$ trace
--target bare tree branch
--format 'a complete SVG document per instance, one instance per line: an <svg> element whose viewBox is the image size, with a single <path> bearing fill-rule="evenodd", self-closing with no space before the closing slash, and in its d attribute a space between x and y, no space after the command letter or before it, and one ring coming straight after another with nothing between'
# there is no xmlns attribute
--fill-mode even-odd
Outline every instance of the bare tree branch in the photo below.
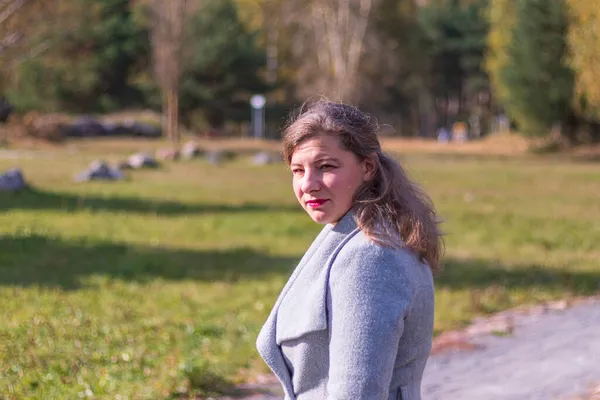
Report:
<svg viewBox="0 0 600 400"><path fill-rule="evenodd" d="M372 0L360 0L360 6L359 13L354 30L351 36L348 55L348 71L350 71L351 76L348 77L350 82L348 83L355 85L358 72L358 65L363 51L364 41L372 5Z"/></svg>
<svg viewBox="0 0 600 400"><path fill-rule="evenodd" d="M312 13L312 17L313 27L317 40L327 38L327 29L325 23L326 17L325 19L323 7L319 4L315 4L311 9ZM317 51L317 58L320 69L325 69L330 68L330 52L326 51Z"/></svg>
<svg viewBox="0 0 600 400"><path fill-rule="evenodd" d="M372 7L373 0L313 0L311 4L315 37L318 48L317 57L319 63L330 74L329 78L325 81L328 88L328 92L344 100L354 101L356 83L360 61L363 52L365 38Z"/></svg>
<svg viewBox="0 0 600 400"><path fill-rule="evenodd" d="M24 54L15 61L17 65L37 57L46 51L50 49L52 44L50 40L46 40L35 47L31 49L31 50Z"/></svg>
<svg viewBox="0 0 600 400"><path fill-rule="evenodd" d="M22 39L23 35L21 32L15 32L8 35L1 39L0 40L0 55L6 50L17 43Z"/></svg>
<svg viewBox="0 0 600 400"><path fill-rule="evenodd" d="M341 28L344 23L342 20L344 12L343 8L336 10L332 8L336 6L327 7L327 15L324 15L325 22L327 26L327 35L329 46L329 50L333 64L334 78L339 79L339 77L345 75L345 62L344 64L342 49L345 33ZM347 0L339 0L344 2ZM337 18L335 16L337 10Z"/></svg>
<svg viewBox="0 0 600 400"><path fill-rule="evenodd" d="M0 24L1 24L6 20L11 17L14 13L20 9L27 0L16 0L12 2L0 13Z"/></svg>

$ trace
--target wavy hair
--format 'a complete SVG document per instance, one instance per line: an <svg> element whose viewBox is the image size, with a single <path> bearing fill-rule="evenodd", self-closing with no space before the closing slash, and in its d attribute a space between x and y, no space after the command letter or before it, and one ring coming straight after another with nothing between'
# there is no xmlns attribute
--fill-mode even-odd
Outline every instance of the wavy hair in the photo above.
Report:
<svg viewBox="0 0 600 400"><path fill-rule="evenodd" d="M421 187L409 178L398 161L382 151L378 137L379 125L373 117L350 105L324 100L320 100L312 104L303 106L289 122L283 133L283 156L289 166L293 152L302 142L321 135L330 135L338 138L343 148L355 154L360 161L372 156L377 167L374 178L361 186L354 197L353 208L357 224L367 237L379 244L392 247L407 247L413 251L435 272L440 270L440 258L443 251L442 235L434 206L430 198Z"/></svg>

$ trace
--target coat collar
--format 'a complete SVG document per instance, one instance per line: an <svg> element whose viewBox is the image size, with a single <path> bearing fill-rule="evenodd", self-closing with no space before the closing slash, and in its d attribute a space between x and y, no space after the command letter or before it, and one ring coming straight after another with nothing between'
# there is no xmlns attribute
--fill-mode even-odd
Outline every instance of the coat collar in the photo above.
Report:
<svg viewBox="0 0 600 400"><path fill-rule="evenodd" d="M278 322L278 312L282 302L292 303L292 307L297 307L296 303L310 298L301 294L309 287L319 290L321 285L325 295L327 280L322 278L327 276L327 268L328 262L351 236L352 233L358 231L357 225L354 218L354 214L351 210L334 225L327 224L313 242L288 280L274 306L257 339L257 349L262 357L282 383L287 398L291 399L295 398L290 374L282 355L281 349L277 343L277 338L282 336L282 332L278 332L278 324L282 329L282 324L287 325L285 318ZM322 304L318 302L310 307L322 312L317 314L323 319L317 322L326 325L326 317L325 310L319 310L318 307L325 307L324 298Z"/></svg>

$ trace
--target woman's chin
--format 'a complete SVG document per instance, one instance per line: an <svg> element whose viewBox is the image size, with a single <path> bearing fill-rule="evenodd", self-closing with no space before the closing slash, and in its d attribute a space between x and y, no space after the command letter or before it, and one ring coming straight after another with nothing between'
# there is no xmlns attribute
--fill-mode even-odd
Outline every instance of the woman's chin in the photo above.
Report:
<svg viewBox="0 0 600 400"><path fill-rule="evenodd" d="M310 209L312 210L307 210L307 212L313 221L319 224L327 224L333 221L330 215L320 210L314 210Z"/></svg>

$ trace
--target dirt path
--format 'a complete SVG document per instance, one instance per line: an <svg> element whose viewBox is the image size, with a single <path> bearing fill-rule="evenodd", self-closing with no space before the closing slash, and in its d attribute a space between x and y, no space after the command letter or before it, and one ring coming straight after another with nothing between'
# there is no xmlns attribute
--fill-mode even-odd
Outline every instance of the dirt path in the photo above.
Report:
<svg viewBox="0 0 600 400"><path fill-rule="evenodd" d="M520 310L509 310L479 321L460 331L446 333L436 339L425 372L422 391L423 400L600 400L600 302L600 297L576 301L572 306L564 302L556 302L543 306ZM273 377L263 377L263 382L242 387L238 395L220 399L273 400L282 398L280 387Z"/></svg>
<svg viewBox="0 0 600 400"><path fill-rule="evenodd" d="M600 382L600 298L584 300L571 307L548 308L526 313L502 313L491 325L510 328L508 334L483 334L473 336L463 348L472 348L466 351L450 350L431 357L426 367L422 391L424 400L460 399L465 400L485 399L490 400L566 400L587 393L594 384Z"/></svg>

